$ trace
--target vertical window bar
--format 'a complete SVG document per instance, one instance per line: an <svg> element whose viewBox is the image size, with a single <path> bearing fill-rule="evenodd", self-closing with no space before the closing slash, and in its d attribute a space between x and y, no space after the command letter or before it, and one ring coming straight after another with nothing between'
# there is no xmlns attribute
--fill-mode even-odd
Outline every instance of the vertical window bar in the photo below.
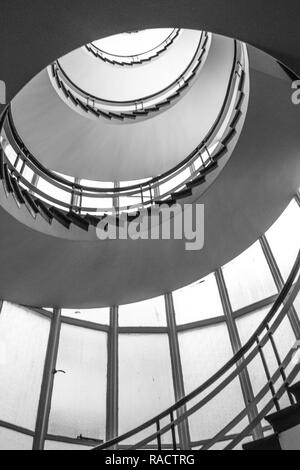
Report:
<svg viewBox="0 0 300 470"><path fill-rule="evenodd" d="M117 306L110 309L110 327L108 341L108 362L107 385L107 411L106 434L106 441L109 441L118 437L118 314L119 310Z"/></svg>
<svg viewBox="0 0 300 470"><path fill-rule="evenodd" d="M233 351L234 354L238 353L242 346L236 323L233 317L233 312L222 269L218 269L215 274L225 316L230 339ZM248 370L246 367L239 376L240 381L246 407L249 407L248 416L251 424L258 416L258 410L257 406L253 404L254 400L254 394ZM264 436L261 424L259 424L253 431L253 438L256 440L262 439ZM241 362L242 365L243 360Z"/></svg>
<svg viewBox="0 0 300 470"><path fill-rule="evenodd" d="M58 353L60 333L61 331L61 309L55 309L52 318L47 351L44 369L40 398L36 423L35 436L33 444L33 450L44 450L44 446L47 434L48 428L51 405L56 367Z"/></svg>

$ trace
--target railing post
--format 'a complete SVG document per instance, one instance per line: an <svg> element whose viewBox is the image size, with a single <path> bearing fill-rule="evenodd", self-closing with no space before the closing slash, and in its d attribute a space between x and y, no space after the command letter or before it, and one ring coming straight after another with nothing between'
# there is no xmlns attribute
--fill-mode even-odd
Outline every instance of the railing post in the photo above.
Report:
<svg viewBox="0 0 300 470"><path fill-rule="evenodd" d="M242 347L240 338L236 323L233 317L233 313L231 304L225 281L222 269L218 269L215 274L225 316L230 339L234 355L238 353ZM239 376L243 395L246 407L249 407L248 416L251 424L258 416L258 411L257 406L253 404L255 398L248 370L246 367ZM259 424L253 431L253 438L256 440L262 439L264 436L261 424ZM241 363L243 363L242 359Z"/></svg>
<svg viewBox="0 0 300 470"><path fill-rule="evenodd" d="M271 248L265 235L260 238L260 243L275 283L279 293L283 288L285 283L277 263L273 254ZM300 322L296 311L294 307L292 306L289 311L288 316L291 325L294 332L296 338L300 340Z"/></svg>
<svg viewBox="0 0 300 470"><path fill-rule="evenodd" d="M44 446L47 434L50 414L52 397L57 359L61 326L61 310L55 308L52 319L49 338L44 369L43 378L40 397L36 423L35 434L33 445L33 450L44 450Z"/></svg>
<svg viewBox="0 0 300 470"><path fill-rule="evenodd" d="M37 187L39 180L40 176L35 173L33 176L31 183L34 187ZM30 190L29 193L32 194L33 194L33 190Z"/></svg>
<svg viewBox="0 0 300 470"><path fill-rule="evenodd" d="M106 442L118 437L118 365L118 307L111 307L110 312L110 326L108 340L108 361L107 384L107 407L106 430Z"/></svg>
<svg viewBox="0 0 300 470"><path fill-rule="evenodd" d="M180 352L177 329L176 328L176 323L175 312L172 294L166 294L165 299L169 340L171 359L175 398L176 402L184 398L185 396L185 391ZM191 442L188 419L178 425L178 431L181 450L191 450ZM178 411L178 418L186 411L186 407L184 407ZM175 430L172 431L174 435Z"/></svg>

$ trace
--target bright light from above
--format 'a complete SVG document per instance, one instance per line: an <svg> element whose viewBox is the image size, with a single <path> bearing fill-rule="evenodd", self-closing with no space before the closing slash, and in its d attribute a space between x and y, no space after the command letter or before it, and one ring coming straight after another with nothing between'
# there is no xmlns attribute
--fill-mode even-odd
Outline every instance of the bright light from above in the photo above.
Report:
<svg viewBox="0 0 300 470"><path fill-rule="evenodd" d="M152 50L156 48L166 41L175 29L152 29L150 30L146 30L129 33L125 33L113 36L93 42L93 43L97 48L106 53L111 55L125 57L140 55Z"/></svg>

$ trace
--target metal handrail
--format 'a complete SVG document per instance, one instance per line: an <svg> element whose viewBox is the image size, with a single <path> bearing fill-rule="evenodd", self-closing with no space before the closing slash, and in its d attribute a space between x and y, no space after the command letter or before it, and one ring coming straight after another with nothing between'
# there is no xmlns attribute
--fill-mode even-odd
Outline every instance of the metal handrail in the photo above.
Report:
<svg viewBox="0 0 300 470"><path fill-rule="evenodd" d="M169 46L173 44L178 37L182 29L173 29L172 33L160 44L152 49L147 51L140 54L123 56L109 53L103 50L96 46L93 42L85 46L87 50L100 59L113 65L127 66L142 64L154 58L156 58L166 51Z"/></svg>
<svg viewBox="0 0 300 470"><path fill-rule="evenodd" d="M12 145L15 151L24 161L27 167L31 169L33 173L39 176L54 186L74 196L93 198L136 197L141 197L141 203L133 204L120 209L122 210L137 209L151 205L157 201L168 197L198 176L201 169L204 169L211 160L201 161L201 168L196 171L192 170L192 165L199 159L200 161L202 153L207 153L207 149L214 141L227 118L232 104L236 98L235 93L239 88L239 84L242 79L240 75L244 71L245 63L245 52L240 44L235 41L235 49L234 60L226 95L220 112L215 122L206 137L198 147L183 161L167 172L148 181L125 187L98 188L82 185L76 182L71 182L44 167L29 151L24 144L15 127L12 116L10 107L7 108L6 113L2 117L5 123L4 129L7 137L8 142ZM38 189L24 178L22 172L18 172L8 160L8 166L18 181L37 194L55 204L59 205L64 208L86 212L107 212L112 208L93 208L79 207L56 199ZM188 169L191 170L190 176L172 189L160 195L159 198L152 198L148 195Z"/></svg>
<svg viewBox="0 0 300 470"><path fill-rule="evenodd" d="M96 450L102 450L109 449L135 436L159 423L165 418L175 414L178 411L184 409L185 406L210 388L235 367L235 370L227 377L205 398L175 419L155 433L131 447L131 451L145 446L160 437L201 409L223 390L228 385L239 376L259 353L259 349L265 346L286 317L300 290L300 250L292 270L288 279L269 313L248 341L230 361L202 385L174 405L137 428L121 436L93 449ZM223 436L226 435L231 428L236 426L247 414L248 408L261 401L268 391L267 387L269 384L269 380L267 384L250 405L236 418L219 433L203 450L210 447L216 442L220 441ZM237 444L259 424L266 414L261 413L237 438ZM282 367L289 365L292 359L293 351L291 350L270 381L280 378ZM272 402L268 403L266 408L267 412L273 408L274 404L274 399L280 397L285 393L287 384L285 382L283 386L272 398ZM286 379L289 380L298 374L299 367ZM260 341L259 338L266 328L268 333ZM275 318L276 322L270 330L269 324ZM284 306L276 318L275 317L280 308L284 303ZM245 358L246 354L255 346L254 350ZM228 447L232 447L232 442Z"/></svg>

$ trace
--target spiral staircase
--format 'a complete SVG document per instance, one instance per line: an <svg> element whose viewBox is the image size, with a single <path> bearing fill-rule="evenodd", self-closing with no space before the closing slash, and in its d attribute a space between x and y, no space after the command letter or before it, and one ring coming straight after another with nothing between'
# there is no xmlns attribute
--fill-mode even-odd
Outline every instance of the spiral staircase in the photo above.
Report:
<svg viewBox="0 0 300 470"><path fill-rule="evenodd" d="M5 23L0 19L0 38L9 44L9 53L0 50L0 59L3 64L0 79L6 82L8 104L1 106L0 133L0 263L5 269L0 270L0 298L20 304L64 308L120 305L166 293L195 281L227 263L261 237L278 218L295 194L299 205L299 108L290 103L291 84L300 75L300 60L294 46L300 39L297 22L298 2L291 1L291 15L279 1L263 7L256 2L211 2L189 0L190 8L176 0L164 2L155 9L134 0L110 5L106 2L72 2L71 21L64 0L43 7L29 0L32 15L20 14L21 22L15 15L12 1L5 2ZM124 435L111 435L93 450L210 450L222 443L222 450L300 450L300 397L298 348L300 339L300 320L294 306L300 296L300 252L291 272L269 312L244 347L238 343L232 324L235 353L231 360L193 392L176 399L175 404ZM49 110L64 108L70 123L77 123L89 141L97 148L95 135L101 126L101 139L105 141L105 129L118 139L148 132L149 142L162 122L177 122L178 128L189 118L183 111L186 103L190 105L203 85L202 79L208 67L212 67L209 57L217 43L223 41L233 46L234 52L225 94L209 126L195 134L188 146L185 131L180 137L187 151L153 176L151 165L138 180L139 166L133 182L122 184L122 175L129 175L128 159L123 167L117 157L112 165L119 175L113 181L103 169L102 187L100 181L102 158L98 166L93 167L79 163L74 174L67 171L78 158L82 150L69 152L65 162L59 152L58 135L46 128L46 146L53 145L47 156L39 151L44 143L32 138L28 129L33 123L26 114L26 84L30 78L45 80L54 98ZM114 73L131 73L136 67L145 72L166 58L180 43L183 28L193 29L198 41L190 59L180 74L163 89L136 99L112 100L85 90L72 79L69 66L73 60L68 54L83 55L97 67L109 68ZM163 206L171 208L178 204L184 209L187 204L204 204L208 213L206 228L207 244L200 253L186 253L183 241L173 240L156 244L152 241L108 240L100 246L96 227L109 222L112 213L117 212L117 227L148 217ZM188 432L189 419L197 417L200 421L203 409L222 397L236 381L240 381L246 406L208 441L191 442ZM96 45L95 37L172 24L174 28L166 40L146 53L125 58L104 51ZM266 376L263 387L255 394L247 387L249 370L259 360ZM51 399L48 395L45 403L39 402L38 427L41 432L37 449L43 447ZM291 324L295 340L282 355L277 338L284 337L284 322ZM218 286L224 291L223 306L225 312L231 310L221 273L217 271ZM53 388L53 367L48 379L46 394ZM57 125L65 134L68 124L63 118ZM79 17L86 20L79 31L75 26ZM194 114L186 126L191 128L198 117ZM76 271L78 285L74 285L72 275ZM220 33L236 40L221 39ZM55 35L50 26L55 18ZM230 3L232 15L225 15ZM278 25L278 34L274 35L274 24ZM156 153L155 146L145 151ZM122 287L116 292L116 280ZM56 146L57 154L49 160ZM202 110L195 105L194 113Z"/></svg>

